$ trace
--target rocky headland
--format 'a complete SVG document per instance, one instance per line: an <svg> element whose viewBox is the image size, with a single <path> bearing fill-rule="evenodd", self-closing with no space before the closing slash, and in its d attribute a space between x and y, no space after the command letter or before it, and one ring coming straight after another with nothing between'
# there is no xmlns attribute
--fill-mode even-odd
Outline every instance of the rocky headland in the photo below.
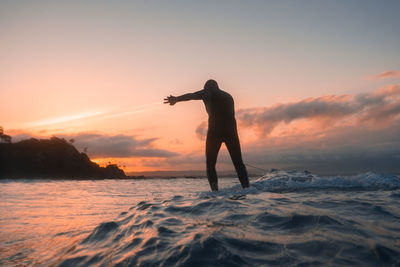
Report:
<svg viewBox="0 0 400 267"><path fill-rule="evenodd" d="M15 143L7 142L0 143L0 179L35 178L64 179L122 179L137 178L124 175L124 171L114 164L111 164L105 167L101 167L97 164L91 161L87 155L78 151L72 144L61 138L53 137L49 139L37 139L33 138L20 141Z"/></svg>

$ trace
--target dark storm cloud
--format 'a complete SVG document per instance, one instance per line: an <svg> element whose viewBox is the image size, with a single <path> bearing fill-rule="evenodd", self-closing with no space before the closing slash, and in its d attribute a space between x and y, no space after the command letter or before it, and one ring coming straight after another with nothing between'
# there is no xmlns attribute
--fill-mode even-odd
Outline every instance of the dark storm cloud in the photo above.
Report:
<svg viewBox="0 0 400 267"><path fill-rule="evenodd" d="M152 143L156 140L156 138L138 139L136 137L123 135L115 135L111 136L98 134L84 133L86 134L81 134L66 136L62 136L69 140L74 138L74 144L81 152L87 147L87 153L92 157L158 157L165 158L178 155L178 154L170 151L156 148Z"/></svg>

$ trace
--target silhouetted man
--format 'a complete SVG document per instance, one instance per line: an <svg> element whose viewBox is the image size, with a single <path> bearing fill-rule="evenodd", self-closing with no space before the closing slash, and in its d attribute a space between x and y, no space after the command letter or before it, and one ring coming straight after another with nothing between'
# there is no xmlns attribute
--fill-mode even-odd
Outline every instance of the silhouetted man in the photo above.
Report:
<svg viewBox="0 0 400 267"><path fill-rule="evenodd" d="M206 151L207 173L209 183L212 191L218 191L218 180L215 167L218 153L222 143L224 142L229 152L239 178L241 184L243 188L249 187L249 183L246 168L242 160L240 144L237 131L237 127L235 118L234 103L232 96L226 92L221 90L215 80L209 80L204 84L204 89L193 93L186 94L176 97L171 95L164 99L164 103L174 105L176 102L192 100L203 100L206 109L209 116L207 137L206 144Z"/></svg>

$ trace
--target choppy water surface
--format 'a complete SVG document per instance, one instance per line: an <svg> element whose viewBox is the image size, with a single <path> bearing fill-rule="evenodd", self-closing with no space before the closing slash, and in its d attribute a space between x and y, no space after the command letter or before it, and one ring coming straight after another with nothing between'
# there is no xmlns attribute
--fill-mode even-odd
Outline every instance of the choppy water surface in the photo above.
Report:
<svg viewBox="0 0 400 267"><path fill-rule="evenodd" d="M220 193L210 193L205 179L70 181L0 181L0 265L113 266L151 266L155 265L202 266L218 265L227 266L293 265L374 266L399 266L400 260L400 180L397 176L368 173L350 177L320 177L307 173L276 171L258 179L253 179L251 188L243 191L239 188L237 179L220 179Z"/></svg>

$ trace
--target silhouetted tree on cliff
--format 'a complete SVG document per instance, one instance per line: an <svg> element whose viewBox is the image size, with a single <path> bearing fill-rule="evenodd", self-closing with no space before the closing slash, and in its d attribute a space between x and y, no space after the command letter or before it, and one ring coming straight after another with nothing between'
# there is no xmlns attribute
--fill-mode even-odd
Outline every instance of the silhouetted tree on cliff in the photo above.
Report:
<svg viewBox="0 0 400 267"><path fill-rule="evenodd" d="M4 134L4 131L3 127L0 126L0 143L11 143L11 136Z"/></svg>

